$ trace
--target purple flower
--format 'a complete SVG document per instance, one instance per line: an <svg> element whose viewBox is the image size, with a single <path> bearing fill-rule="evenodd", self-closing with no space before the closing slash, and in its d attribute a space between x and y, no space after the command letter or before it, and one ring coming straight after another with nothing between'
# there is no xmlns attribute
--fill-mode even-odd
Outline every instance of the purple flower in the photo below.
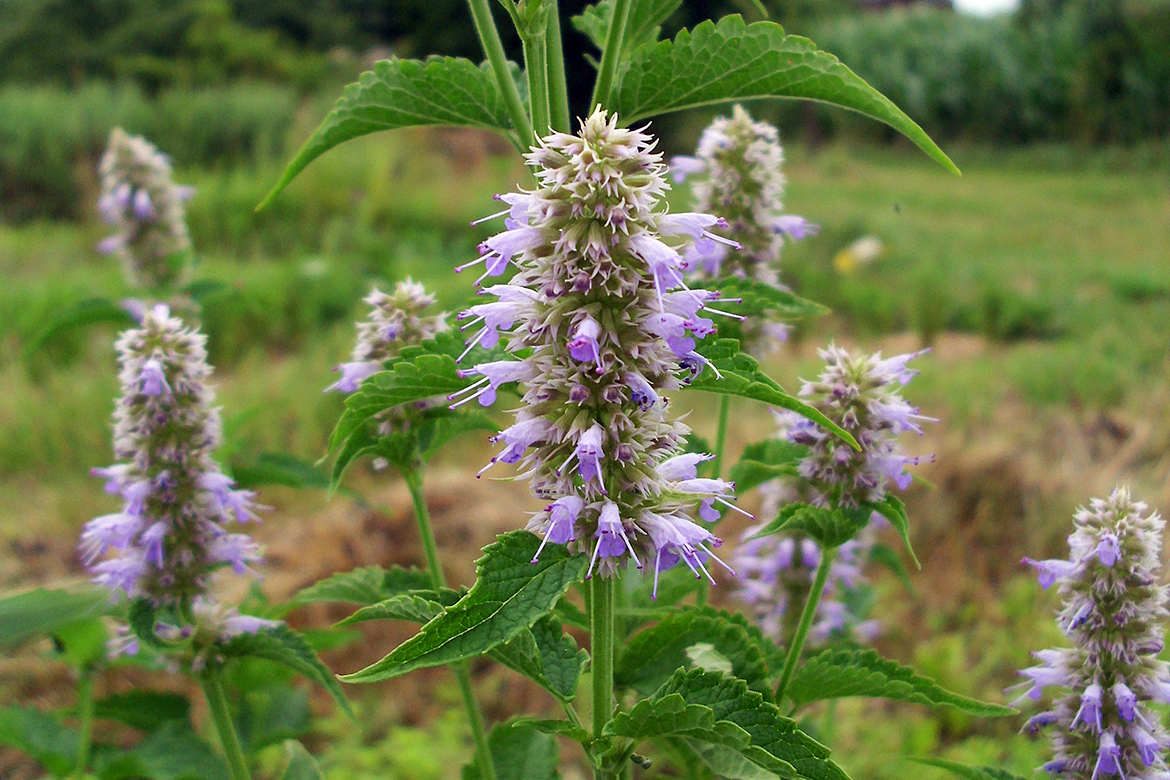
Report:
<svg viewBox="0 0 1170 780"><path fill-rule="evenodd" d="M1162 744L1152 735L1147 731L1139 726L1133 726L1129 732L1138 749L1140 757L1145 766L1149 767L1159 760L1162 754Z"/></svg>
<svg viewBox="0 0 1170 780"><path fill-rule="evenodd" d="M601 475L600 466L603 455L602 445L604 432L600 424L595 424L581 434L574 452L578 462L578 472L583 480L587 482L594 480L598 482L601 492L605 492L604 481Z"/></svg>
<svg viewBox="0 0 1170 780"><path fill-rule="evenodd" d="M1120 762L1121 758L1121 752L1112 733L1108 731L1102 731L1099 742L1098 758L1090 780L1095 780L1099 774L1112 775L1121 772Z"/></svg>
<svg viewBox="0 0 1170 780"><path fill-rule="evenodd" d="M543 540L532 560L533 564L538 561L539 556L545 545L551 541L556 544L566 544L575 539L575 524L584 507L584 502L579 497L570 495L562 497L550 504L546 511L548 512L548 523Z"/></svg>
<svg viewBox="0 0 1170 780"><path fill-rule="evenodd" d="M701 173L705 171L707 166L705 162L696 157L679 155L671 158L670 165L670 169L672 178L675 183L683 183L688 175Z"/></svg>
<svg viewBox="0 0 1170 780"><path fill-rule="evenodd" d="M621 520L619 507L613 501L606 501L602 506L595 535L597 539L586 578L591 578L598 557L605 558L617 558L628 551L638 568L643 567L635 552Z"/></svg>
<svg viewBox="0 0 1170 780"><path fill-rule="evenodd" d="M491 406L496 399L498 389L501 385L533 378L533 368L525 362L505 360L483 363L468 369L459 371L459 376L463 377L479 375L481 378L464 389L448 396L448 400L453 400L471 391L475 391L451 405L452 409L475 398L484 407Z"/></svg>
<svg viewBox="0 0 1170 780"><path fill-rule="evenodd" d="M573 334L573 339L568 344L571 356L576 360L583 362L599 363L600 358L598 339L600 332L600 326L592 317L585 315L577 324Z"/></svg>
<svg viewBox="0 0 1170 780"><path fill-rule="evenodd" d="M1093 725L1098 733L1101 729L1101 722L1102 690L1100 685L1093 683L1088 686L1081 695L1081 705L1074 717L1072 723L1073 727L1079 722ZM1038 693L1031 698L1036 699L1040 696ZM1054 684L1064 684L1062 681Z"/></svg>
<svg viewBox="0 0 1170 780"><path fill-rule="evenodd" d="M551 427L545 419L538 417L534 417L518 421L513 425L491 438L492 442L503 440L506 446L502 452L492 458L491 462L478 473L482 474L495 462L514 463L520 460L526 450L535 444L544 440L552 431Z"/></svg>
<svg viewBox="0 0 1170 780"><path fill-rule="evenodd" d="M141 220L154 220L157 216L148 192L143 188L134 193L134 213L137 218Z"/></svg>
<svg viewBox="0 0 1170 780"><path fill-rule="evenodd" d="M1134 693L1122 682L1117 682L1110 689L1115 703L1118 709L1120 717L1127 722L1131 722L1135 719L1137 699Z"/></svg>
<svg viewBox="0 0 1170 780"><path fill-rule="evenodd" d="M773 219L772 225L775 232L786 235L792 239L798 241L810 236L815 236L819 231L820 226L812 223L803 217L795 215L781 215Z"/></svg>
<svg viewBox="0 0 1170 780"><path fill-rule="evenodd" d="M341 379L325 388L324 392L336 391L349 394L357 391L364 380L383 369L380 364L371 362L347 362L336 366L332 369L341 373Z"/></svg>
<svg viewBox="0 0 1170 780"><path fill-rule="evenodd" d="M140 375L141 391L146 396L159 396L165 392L170 395L171 389L166 378L162 365L159 360L153 358L148 360L143 364Z"/></svg>
<svg viewBox="0 0 1170 780"><path fill-rule="evenodd" d="M1117 535L1107 532L1100 537L1100 541L1094 552L1103 566L1112 567L1120 556L1121 552Z"/></svg>
<svg viewBox="0 0 1170 780"><path fill-rule="evenodd" d="M1058 559L1044 560L1040 561L1025 557L1021 562L1037 569L1039 584L1045 589L1049 588L1058 578L1066 577L1072 575L1077 568L1078 564L1069 561Z"/></svg>

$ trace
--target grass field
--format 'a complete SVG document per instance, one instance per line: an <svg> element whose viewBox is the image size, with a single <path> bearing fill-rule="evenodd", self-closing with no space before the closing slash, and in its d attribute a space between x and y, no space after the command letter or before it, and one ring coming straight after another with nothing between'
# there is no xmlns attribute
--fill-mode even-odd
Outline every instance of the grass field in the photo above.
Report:
<svg viewBox="0 0 1170 780"><path fill-rule="evenodd" d="M1123 480L1163 513L1170 508L1170 196L1165 154L954 151L965 176L957 178L906 151L834 148L789 151L787 208L823 225L821 235L786 250L784 278L801 294L830 305L833 314L798 327L790 344L767 362L769 371L788 386L816 370L815 348L831 339L888 351L934 346L906 395L941 422L916 449L939 455L909 496L917 550L925 565L910 597L893 578L878 578L878 614L888 626L881 647L962 692L994 699L1032 650L1055 638L1046 597L1017 568L1019 557L1060 553L1071 507ZM226 461L242 465L266 451L315 460L340 409L340 398L322 394L333 365L347 357L362 296L373 282L412 276L437 292L449 311L470 297L470 280L451 273L483 236L466 223L492 209L491 196L525 175L473 135L404 134L355 142L318 161L267 213L252 213L278 168L179 173L178 180L198 187L190 220L201 262L196 276L225 284L203 312L227 430ZM82 521L113 508L87 470L110 461L109 418L116 386L110 327L63 336L30 357L26 349L56 311L88 297L130 295L115 264L93 252L102 226L41 223L0 229L0 524L0 588L77 574L72 538ZM834 735L856 778L897 778L921 770L888 761L885 755L937 753L977 762L1006 763L1023 774L1041 762L1044 746L1013 734L1019 722L986 724L906 706L862 704L838 708ZM367 544L348 526L329 524L358 511L348 499L274 488L261 497L273 507L271 588L295 585L326 564L285 554L277 533L318 540L321 561L339 560L341 544ZM428 745L460 743L460 725L442 716L394 733L395 747L370 746L370 735L407 715L370 702L372 726L360 737L339 726L327 764L336 778L367 777L394 754L399 777L452 777L450 767L427 764ZM457 510L477 511L460 486L488 449L471 436L455 444L436 467L435 500L449 502L450 556L466 555L462 573L491 528L454 533L468 523ZM402 490L357 470L354 483L391 523L404 510ZM523 524L503 506L523 489L477 485L474 495L501 530ZM744 406L731 427L732 450L771 429L766 410ZM856 239L872 234L885 246L877 260L851 268L837 256ZM714 407L709 398L682 396L698 433L711 435ZM505 712L509 690L494 672L481 682ZM686 208L685 190L671 196L675 209ZM449 695L440 678L426 694Z"/></svg>

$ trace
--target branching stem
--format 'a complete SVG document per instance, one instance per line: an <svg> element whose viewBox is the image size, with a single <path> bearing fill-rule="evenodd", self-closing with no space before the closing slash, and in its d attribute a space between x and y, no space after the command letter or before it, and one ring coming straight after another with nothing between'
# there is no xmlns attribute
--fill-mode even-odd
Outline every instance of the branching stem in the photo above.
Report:
<svg viewBox="0 0 1170 780"><path fill-rule="evenodd" d="M468 0L469 5L478 36L495 78L522 149L525 150L534 144L535 140L531 123L511 74L506 55L487 0Z"/></svg>

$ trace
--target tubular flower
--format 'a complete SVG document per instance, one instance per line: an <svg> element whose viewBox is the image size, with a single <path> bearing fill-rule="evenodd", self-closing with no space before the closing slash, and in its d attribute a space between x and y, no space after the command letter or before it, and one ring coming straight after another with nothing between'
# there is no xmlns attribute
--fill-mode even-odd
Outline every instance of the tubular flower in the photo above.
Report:
<svg viewBox="0 0 1170 780"><path fill-rule="evenodd" d="M863 502L879 503L885 496L890 479L900 490L908 487L912 478L905 470L906 466L919 464L923 458L903 455L897 440L900 433L910 431L922 435L920 423L937 421L919 414L919 409L907 403L898 392L918 371L906 368L908 362L926 351L905 354L882 360L880 353L872 355L853 353L832 344L818 353L827 363L816 381L803 381L799 394L834 422L853 435L862 451L855 450L812 422L788 410L777 413L787 437L792 443L809 446L809 453L799 462L799 473L811 486L811 503L853 509Z"/></svg>
<svg viewBox="0 0 1170 780"><path fill-rule="evenodd" d="M208 581L213 570L226 566L241 574L251 573L251 564L261 560L259 548L246 534L228 532L228 523L255 521L253 493L235 488L233 480L223 474L211 454L220 442L220 424L211 387L206 383L212 372L205 359L205 336L187 328L162 303L145 312L141 327L124 332L117 343L122 391L114 415L114 454L120 463L93 473L106 480L106 491L122 497L122 511L91 519L81 532L80 556L96 581L118 596L146 598L156 606L188 614L194 604L209 604Z"/></svg>
<svg viewBox="0 0 1170 780"><path fill-rule="evenodd" d="M387 294L375 288L362 300L371 307L368 319L357 324L357 337L351 361L339 365L334 369L342 374L339 380L325 389L346 393L355 392L365 378L381 370L385 362L397 356L402 347L417 344L447 330L446 314L422 316L423 311L435 302L434 296L428 293L423 286L408 279L397 283L393 294Z"/></svg>
<svg viewBox="0 0 1170 780"><path fill-rule="evenodd" d="M169 159L144 138L129 135L120 128L114 128L99 166L102 190L97 206L101 217L115 229L115 234L99 243L99 249L106 253L116 253L123 259L130 282L156 291L173 288L183 283L189 269L189 252L191 245L186 223L184 203L195 191L173 183Z"/></svg>
<svg viewBox="0 0 1170 780"><path fill-rule="evenodd" d="M515 463L537 497L550 502L527 526L547 544L564 544L590 556L589 575L611 576L626 560L659 571L681 562L702 578L720 541L691 517L704 503L729 502L731 485L717 480L697 480L697 456L680 455L687 427L668 417L662 391L679 387L678 373L702 371L706 360L693 351L707 321L698 316L710 294L692 293L681 284L682 253L693 238L661 227L672 224L660 201L668 186L650 134L619 127L616 119L599 110L583 122L579 134L553 133L527 154L538 183L536 190L503 196L507 230L483 242L480 258L464 267L484 266L482 278L500 276L508 266L517 271L510 282L483 290L497 299L460 315L483 323L481 330L468 336L469 348L507 335L507 350L518 359L484 363L462 371L477 380L449 398L455 406L475 400L486 406L494 402L499 385L520 381L523 401L514 425L498 434L505 447L492 462Z"/></svg>
<svg viewBox="0 0 1170 780"><path fill-rule="evenodd" d="M1074 515L1075 530L1069 537L1069 560L1024 561L1038 570L1042 586L1056 585L1064 603L1057 620L1073 647L1036 652L1039 663L1018 673L1027 680L1014 687L1023 691L1012 705L1041 700L1047 687L1061 689L1050 710L1030 718L1024 729L1033 732L1049 726L1055 758L1044 767L1054 775L1085 780L1116 776L1137 780L1168 777L1164 754L1170 740L1159 715L1148 708L1149 702L1170 703L1170 664L1156 659L1163 645L1167 590L1160 582L1163 521L1156 513L1148 514L1146 504L1132 500L1127 488L1116 488L1107 499L1094 499Z"/></svg>
<svg viewBox="0 0 1170 780"><path fill-rule="evenodd" d="M691 176L695 210L719 215L720 234L701 237L686 253L686 270L711 277L738 276L780 287L779 264L784 239L800 240L817 232L818 227L800 216L781 214L785 180L781 169L784 157L776 128L768 123L754 121L741 106L735 105L731 117L718 117L703 131L695 157L673 157L670 164L676 183ZM766 338L784 340L788 328L781 323L747 323L744 340L750 346ZM740 251L728 251L733 246L738 246Z"/></svg>

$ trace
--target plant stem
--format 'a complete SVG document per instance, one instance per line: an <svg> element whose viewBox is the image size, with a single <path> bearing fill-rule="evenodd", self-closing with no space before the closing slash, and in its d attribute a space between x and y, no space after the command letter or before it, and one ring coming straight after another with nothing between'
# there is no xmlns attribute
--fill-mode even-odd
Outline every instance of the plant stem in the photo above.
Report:
<svg viewBox="0 0 1170 780"><path fill-rule="evenodd" d="M591 101L590 111L599 104L607 108L614 80L619 62L631 4L631 0L614 0L613 11L596 82Z"/></svg>
<svg viewBox="0 0 1170 780"><path fill-rule="evenodd" d="M837 553L836 547L823 550L819 566L795 635L787 652L783 674L776 691L776 701L779 705L790 682L815 616L820 599L826 586L829 572Z"/></svg>
<svg viewBox="0 0 1170 780"><path fill-rule="evenodd" d="M613 715L614 637L615 618L614 609L614 579L598 576L591 579L592 598L591 623L591 644L593 723L593 736L600 739L604 728Z"/></svg>
<svg viewBox="0 0 1170 780"><path fill-rule="evenodd" d="M552 128L562 132L570 132L571 122L568 100L567 87L558 0L548 0L548 23L546 43L549 98Z"/></svg>
<svg viewBox="0 0 1170 780"><path fill-rule="evenodd" d="M476 762L480 770L480 780L496 780L496 774L487 739L483 719L472 686L468 664L464 661L450 665L457 679L475 745ZM432 584L437 589L445 587L446 582L439 558L437 547L423 491L421 468L403 469L403 476L411 496Z"/></svg>
<svg viewBox="0 0 1170 780"><path fill-rule="evenodd" d="M230 780L250 780L250 775L237 732L231 717L228 703L220 677L218 669L211 669L202 676L201 683L228 767Z"/></svg>
<svg viewBox="0 0 1170 780"><path fill-rule="evenodd" d="M550 101L546 51L546 26L535 33L523 35L523 47L525 66L529 87L529 98L531 110L533 129L538 137L547 135L550 125Z"/></svg>
<svg viewBox="0 0 1170 780"><path fill-rule="evenodd" d="M85 669L79 681L78 691L80 728L78 743L77 759L74 776L79 779L85 776L92 744L92 733L94 709L94 675L91 670Z"/></svg>
<svg viewBox="0 0 1170 780"><path fill-rule="evenodd" d="M511 74L501 40L489 7L488 0L468 0L469 5L478 36L491 67L522 149L526 149L535 143L532 127Z"/></svg>
<svg viewBox="0 0 1170 780"><path fill-rule="evenodd" d="M731 396L722 394L720 401L716 434L714 458L712 464L712 478L718 479L721 475L731 401Z"/></svg>

